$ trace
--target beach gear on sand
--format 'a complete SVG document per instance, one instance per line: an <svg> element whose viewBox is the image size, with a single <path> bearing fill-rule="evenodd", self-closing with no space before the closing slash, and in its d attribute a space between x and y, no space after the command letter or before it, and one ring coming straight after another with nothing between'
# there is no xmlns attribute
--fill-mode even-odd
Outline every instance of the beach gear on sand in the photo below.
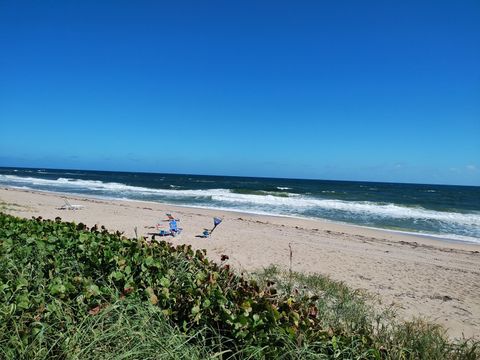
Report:
<svg viewBox="0 0 480 360"><path fill-rule="evenodd" d="M176 236L176 235L180 234L183 229L178 227L177 225L177 221L175 220L171 220L169 223L170 231L172 235L172 236Z"/></svg>
<svg viewBox="0 0 480 360"><path fill-rule="evenodd" d="M173 217L172 216L172 220L169 221L169 230L159 229L160 225L161 224L157 224L158 233L148 233L148 235L152 235L152 239L154 240L156 236L161 236L159 237L168 236L172 236L174 237L180 234L183 229L178 227L177 221L180 221L177 219L173 219Z"/></svg>
<svg viewBox="0 0 480 360"><path fill-rule="evenodd" d="M79 210L84 208L84 206L82 205L73 205L67 200L69 199L64 198L64 205L63 205L57 209L62 210Z"/></svg>
<svg viewBox="0 0 480 360"><path fill-rule="evenodd" d="M173 214L167 213L166 212L167 219L163 221L170 221L174 220L176 221L180 221L180 219L176 219L171 215Z"/></svg>
<svg viewBox="0 0 480 360"><path fill-rule="evenodd" d="M210 232L210 234L214 231L217 226L222 222L222 219L217 217L215 217L213 218L214 224L214 226Z"/></svg>
<svg viewBox="0 0 480 360"><path fill-rule="evenodd" d="M214 225L212 229L210 230L205 228L201 235L197 235L196 237L204 238L208 238L219 224L224 220L218 217L214 217L213 219Z"/></svg>
<svg viewBox="0 0 480 360"><path fill-rule="evenodd" d="M163 219L158 221L160 222L156 224L157 229L161 228L163 225L162 226L161 222L169 222L174 221L178 222L181 220L173 217L171 213L166 213L167 219Z"/></svg>
<svg viewBox="0 0 480 360"><path fill-rule="evenodd" d="M161 230L157 233L149 233L147 234L152 235L152 240L155 240L155 237L158 236L162 237L167 236L176 236L171 232L173 231L165 230Z"/></svg>

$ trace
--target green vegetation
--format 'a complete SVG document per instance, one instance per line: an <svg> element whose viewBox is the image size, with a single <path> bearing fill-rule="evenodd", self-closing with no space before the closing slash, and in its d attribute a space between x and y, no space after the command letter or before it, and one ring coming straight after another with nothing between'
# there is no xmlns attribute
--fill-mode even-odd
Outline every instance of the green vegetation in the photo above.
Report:
<svg viewBox="0 0 480 360"><path fill-rule="evenodd" d="M248 280L235 274L226 264L213 264L205 256L205 251L195 251L189 246L173 247L165 242L148 245L143 239L127 239L119 233L110 233L103 228L88 229L84 224L66 223L58 218L54 221L39 218L26 220L0 213L0 358L58 359L113 358L218 359L245 358L324 359L328 358L369 359L476 359L480 354L478 344L472 342L450 343L438 327L418 322L395 325L385 313L377 314L367 303L364 296L324 277L293 273L285 274L273 267L256 276L256 280Z"/></svg>
<svg viewBox="0 0 480 360"><path fill-rule="evenodd" d="M470 340L453 343L447 336L445 331L441 326L418 320L407 322L396 321L394 311L387 309L378 310L372 305L375 299L366 293L358 290L354 291L342 283L331 280L325 276L283 271L275 266L271 266L259 273L253 274L260 286L266 286L274 282L278 291L279 296L284 296L292 292L297 293L301 296L308 296L312 299L316 299L315 304L321 317L320 324L322 328L327 329L332 333L353 334L362 334L371 338L371 347L379 351L380 357L376 351L372 351L372 358L393 359L480 359L480 343ZM344 356L344 358L363 358L354 352L351 356ZM349 344L347 350L355 344Z"/></svg>

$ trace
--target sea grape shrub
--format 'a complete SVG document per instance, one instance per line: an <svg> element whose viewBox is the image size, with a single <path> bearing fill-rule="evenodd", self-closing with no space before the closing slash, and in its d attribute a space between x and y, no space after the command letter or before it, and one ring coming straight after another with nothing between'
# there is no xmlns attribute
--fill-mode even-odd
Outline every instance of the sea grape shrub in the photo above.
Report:
<svg viewBox="0 0 480 360"><path fill-rule="evenodd" d="M233 273L228 266L211 263L206 256L206 251L195 250L190 246L182 245L174 247L164 241L152 244L136 239L128 239L118 232L110 233L103 227L99 230L96 226L90 229L86 225L64 222L57 218L53 221L37 218L27 220L0 213L0 321L17 327L22 343L29 344L47 324L60 333L67 322L79 322L87 316L94 316L111 302L130 296L138 297L160 307L163 313L173 324L187 332L193 332L197 329L209 328L232 340L235 346L251 343L281 349L284 339L289 339L300 345L304 341L320 341L333 353L347 336L340 333L336 334L321 328L315 299L302 295L279 296L273 287L260 288L257 284ZM350 339L356 336L366 349L371 343L369 338L349 334ZM50 319L58 319L61 308L63 322L50 323Z"/></svg>

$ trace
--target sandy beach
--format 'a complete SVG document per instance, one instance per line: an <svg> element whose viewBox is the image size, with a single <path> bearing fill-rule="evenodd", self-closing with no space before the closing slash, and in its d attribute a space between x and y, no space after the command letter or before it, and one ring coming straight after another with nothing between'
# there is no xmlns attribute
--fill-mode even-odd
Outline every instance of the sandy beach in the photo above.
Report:
<svg viewBox="0 0 480 360"><path fill-rule="evenodd" d="M158 223L168 229L165 213L171 213L178 219L183 230L180 236L163 238L175 244L190 244L195 247L206 249L210 258L218 260L222 254L228 255L230 264L239 271L251 271L274 264L287 267L289 263L289 243L293 251L293 270L327 275L336 280L343 281L352 288L365 290L377 296L383 306L393 305L401 319L421 317L446 327L452 338L480 336L480 245L445 241L423 237L314 220L257 215L225 211L173 206L165 204L147 202L106 200L9 188L1 188L0 193L0 211L23 217L40 216L53 219L58 216L67 221L83 222L89 226L96 224L103 225L109 229L122 231L129 237L134 236L136 227L139 236L154 232ZM214 215L223 217L223 222L208 239L198 238L204 228L212 228ZM59 210L64 203L63 198L68 198L72 204L84 205L82 210Z"/></svg>

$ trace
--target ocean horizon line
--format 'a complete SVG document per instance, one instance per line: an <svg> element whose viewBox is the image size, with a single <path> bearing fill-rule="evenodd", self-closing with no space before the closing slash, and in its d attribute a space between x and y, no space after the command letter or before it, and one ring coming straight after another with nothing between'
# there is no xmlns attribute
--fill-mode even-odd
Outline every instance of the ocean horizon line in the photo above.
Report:
<svg viewBox="0 0 480 360"><path fill-rule="evenodd" d="M249 179L284 180L316 181L331 182L343 182L364 183L387 184L412 185L426 186L430 185L437 186L474 187L475 188L480 187L480 185L449 184L443 183L411 182L388 181L376 180L361 180L337 179L315 178L288 177L266 176L242 175L234 175L210 174L171 172L145 171L119 170L92 169L70 168L37 167L8 166L0 166L1 169L49 171L74 171L79 172L83 171L90 172L119 173L123 173L127 174L131 173L144 174L163 175L186 176L222 177L239 178Z"/></svg>

